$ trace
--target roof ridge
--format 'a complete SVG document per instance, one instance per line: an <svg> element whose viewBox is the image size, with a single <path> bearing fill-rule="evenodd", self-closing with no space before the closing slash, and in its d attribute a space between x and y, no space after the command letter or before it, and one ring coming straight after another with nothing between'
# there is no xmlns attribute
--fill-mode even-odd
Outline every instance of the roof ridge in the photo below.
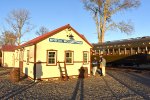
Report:
<svg viewBox="0 0 150 100"><path fill-rule="evenodd" d="M18 47L23 47L27 45L29 45L36 41L40 38L43 38L49 36L51 34L56 32L57 31L64 29L71 26L69 25L71 24L67 24L63 26L62 26L51 31L39 36L34 38L23 44Z"/></svg>
<svg viewBox="0 0 150 100"><path fill-rule="evenodd" d="M33 45L39 42L48 37L52 36L61 31L67 28L70 28L80 37L87 43L92 47L92 46L87 40L84 36L77 32L74 28L69 25L71 24L67 24L63 26L55 29L51 31L37 37L33 39L32 39L25 43L17 47L16 49L19 48L31 45Z"/></svg>

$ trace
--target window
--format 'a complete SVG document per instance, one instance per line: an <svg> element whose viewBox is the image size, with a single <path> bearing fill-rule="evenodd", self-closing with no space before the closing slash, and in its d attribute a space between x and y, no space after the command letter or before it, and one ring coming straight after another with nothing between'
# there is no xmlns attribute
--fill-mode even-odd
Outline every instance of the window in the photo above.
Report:
<svg viewBox="0 0 150 100"><path fill-rule="evenodd" d="M27 64L29 64L29 50L27 50Z"/></svg>
<svg viewBox="0 0 150 100"><path fill-rule="evenodd" d="M65 58L66 64L73 64L73 51L66 51L65 54Z"/></svg>
<svg viewBox="0 0 150 100"><path fill-rule="evenodd" d="M56 58L56 51L52 50L48 50L50 51L47 51L47 65L56 65L57 64L56 61L57 63Z"/></svg>
<svg viewBox="0 0 150 100"><path fill-rule="evenodd" d="M88 64L88 51L83 51L83 64Z"/></svg>

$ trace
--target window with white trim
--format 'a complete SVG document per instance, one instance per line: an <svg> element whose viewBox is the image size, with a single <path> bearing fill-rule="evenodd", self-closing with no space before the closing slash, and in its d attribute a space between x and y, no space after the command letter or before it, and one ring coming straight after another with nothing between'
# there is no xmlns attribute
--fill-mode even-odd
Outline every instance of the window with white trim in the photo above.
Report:
<svg viewBox="0 0 150 100"><path fill-rule="evenodd" d="M87 64L88 62L88 51L83 51L83 64Z"/></svg>
<svg viewBox="0 0 150 100"><path fill-rule="evenodd" d="M47 64L50 65L56 65L56 51L47 51Z"/></svg>
<svg viewBox="0 0 150 100"><path fill-rule="evenodd" d="M73 51L66 51L65 54L65 58L66 64L73 64Z"/></svg>

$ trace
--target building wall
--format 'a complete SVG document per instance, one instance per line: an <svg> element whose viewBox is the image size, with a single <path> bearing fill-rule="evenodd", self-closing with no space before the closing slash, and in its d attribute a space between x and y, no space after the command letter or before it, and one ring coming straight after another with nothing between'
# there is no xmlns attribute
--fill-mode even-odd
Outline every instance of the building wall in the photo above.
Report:
<svg viewBox="0 0 150 100"><path fill-rule="evenodd" d="M25 62L23 68L23 73L27 75L31 78L34 78L34 68L33 70L34 66L33 68L34 64L35 63L30 63L29 65L25 65Z"/></svg>
<svg viewBox="0 0 150 100"><path fill-rule="evenodd" d="M33 78L33 73L34 59L34 46L32 45L33 46L24 47L23 49L19 49L15 50L14 55L15 60L14 63L15 67L20 67L19 62L22 61L23 63L23 73L27 75L32 78ZM29 63L27 63L27 52L29 49Z"/></svg>
<svg viewBox="0 0 150 100"><path fill-rule="evenodd" d="M34 72L34 68L33 70L34 66L34 45L26 47L23 49L23 54L24 52L23 57L23 73L24 73L32 78L33 78ZM27 63L27 52L29 49L29 63Z"/></svg>
<svg viewBox="0 0 150 100"><path fill-rule="evenodd" d="M37 56L36 61L38 62L42 62L39 64L37 64L37 78L43 78L56 77L60 77L60 74L58 62L56 66L47 66L46 63L47 50L57 50L57 61L61 62L64 62L65 55L65 51L68 50L74 51L74 64L72 65L66 65L68 75L70 76L75 75L79 75L79 70L81 66L86 67L88 67L88 74L90 74L90 62L86 65L83 65L83 51L87 51L89 52L89 56L88 61L90 61L90 50L91 47L85 42L75 33L72 31L71 30L72 36L73 34L75 40L78 41L83 41L83 44L75 44L65 43L49 42L49 38L46 39L42 41L37 44ZM68 40L70 39L66 36L69 35L69 31L67 34L67 30L64 30L50 37L51 38L64 39ZM61 66L65 66L63 65L65 64L61 63Z"/></svg>

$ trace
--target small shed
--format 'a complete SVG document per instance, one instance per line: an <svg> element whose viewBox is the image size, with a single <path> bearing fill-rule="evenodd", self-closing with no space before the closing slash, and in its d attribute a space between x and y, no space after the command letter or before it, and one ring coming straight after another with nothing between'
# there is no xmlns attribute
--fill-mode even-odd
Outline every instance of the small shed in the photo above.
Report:
<svg viewBox="0 0 150 100"><path fill-rule="evenodd" d="M1 49L2 56L1 61L2 61L1 64L3 67L14 67L15 66L14 62L15 63L14 55L15 47L17 46L13 45L3 45Z"/></svg>

